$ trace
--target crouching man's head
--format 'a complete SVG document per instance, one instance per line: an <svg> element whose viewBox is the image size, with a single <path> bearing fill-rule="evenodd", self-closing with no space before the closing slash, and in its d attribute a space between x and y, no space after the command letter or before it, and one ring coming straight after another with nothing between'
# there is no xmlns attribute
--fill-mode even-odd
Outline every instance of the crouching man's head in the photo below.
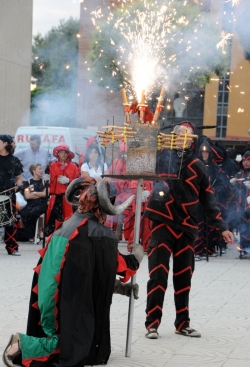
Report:
<svg viewBox="0 0 250 367"><path fill-rule="evenodd" d="M70 204L74 205L78 205L78 213L91 213L96 216L99 222L103 224L105 223L107 215L118 215L122 213L132 201L134 197L134 194L123 203L119 205L115 206L114 204L115 198L113 194L111 185L106 181L101 181L97 183L96 180L90 177L86 178L78 178L71 182L66 191L65 195L66 199Z"/></svg>

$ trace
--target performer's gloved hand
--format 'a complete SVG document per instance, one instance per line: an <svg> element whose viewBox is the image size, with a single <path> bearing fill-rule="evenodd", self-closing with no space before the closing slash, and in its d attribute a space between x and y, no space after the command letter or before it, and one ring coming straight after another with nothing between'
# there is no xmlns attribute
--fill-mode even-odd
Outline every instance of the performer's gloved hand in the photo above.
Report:
<svg viewBox="0 0 250 367"><path fill-rule="evenodd" d="M145 202L150 194L150 191L146 190L143 190L142 193L142 202Z"/></svg>
<svg viewBox="0 0 250 367"><path fill-rule="evenodd" d="M123 283L118 279L115 280L115 281L113 293L118 294L124 295L128 297L130 297L131 292L131 288L133 290L133 294L135 299L137 299L140 297L138 296L139 290L139 286L136 282L136 284L127 283Z"/></svg>
<svg viewBox="0 0 250 367"><path fill-rule="evenodd" d="M230 183L231 185L235 185L237 181L235 177L231 179L230 178Z"/></svg>
<svg viewBox="0 0 250 367"><path fill-rule="evenodd" d="M249 197L248 195L247 200L248 206L250 203L250 195Z"/></svg>
<svg viewBox="0 0 250 367"><path fill-rule="evenodd" d="M45 174L43 177L44 181L50 181L50 174Z"/></svg>
<svg viewBox="0 0 250 367"><path fill-rule="evenodd" d="M139 244L132 244L128 247L132 250L131 253L132 254L133 254L139 263L140 264L144 256L144 251L143 247Z"/></svg>
<svg viewBox="0 0 250 367"><path fill-rule="evenodd" d="M64 176L59 176L59 179L58 177L57 181L62 184L66 184L70 182L70 179L68 177Z"/></svg>

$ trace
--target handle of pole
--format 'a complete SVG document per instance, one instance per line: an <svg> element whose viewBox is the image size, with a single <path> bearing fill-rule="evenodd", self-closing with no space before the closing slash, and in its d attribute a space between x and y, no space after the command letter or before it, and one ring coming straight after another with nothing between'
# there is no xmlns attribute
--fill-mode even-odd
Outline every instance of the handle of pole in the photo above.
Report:
<svg viewBox="0 0 250 367"><path fill-rule="evenodd" d="M141 211L142 197L142 193L143 179L138 179L137 193L136 202L135 221L134 226L134 243L139 243L140 235L140 225ZM134 299L133 292L131 289L131 292L129 302L128 319L127 328L126 349L125 353L125 357L130 357L131 352L132 332L133 323L134 305ZM136 276L134 275L131 279L131 283L134 284L136 283Z"/></svg>

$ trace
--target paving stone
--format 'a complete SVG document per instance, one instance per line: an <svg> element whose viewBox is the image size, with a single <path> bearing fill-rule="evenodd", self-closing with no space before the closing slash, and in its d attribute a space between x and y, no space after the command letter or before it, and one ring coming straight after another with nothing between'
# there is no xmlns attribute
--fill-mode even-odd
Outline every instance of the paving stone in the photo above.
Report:
<svg viewBox="0 0 250 367"><path fill-rule="evenodd" d="M156 340L145 339L145 331L146 285L148 278L147 258L146 254L136 276L136 280L140 288L139 300L135 301L131 353L130 357L125 357L129 298L114 294L110 318L112 351L108 365L118 367L187 367L205 367L246 367L250 366L250 261L236 259L238 252L234 246L229 246L226 254L204 261L196 262L190 297L190 308L191 326L201 332L202 337L197 339L174 334L174 322L175 314L172 278L172 260L170 266L169 286L165 296L162 323L159 329L160 337ZM0 249L0 346L1 354L9 339L10 334L17 331L25 332L27 319L28 306L33 270L39 258L38 250L42 245L22 243L20 247L21 257L8 256L2 242ZM127 253L126 243L119 243L120 252ZM4 366L1 360L0 367Z"/></svg>

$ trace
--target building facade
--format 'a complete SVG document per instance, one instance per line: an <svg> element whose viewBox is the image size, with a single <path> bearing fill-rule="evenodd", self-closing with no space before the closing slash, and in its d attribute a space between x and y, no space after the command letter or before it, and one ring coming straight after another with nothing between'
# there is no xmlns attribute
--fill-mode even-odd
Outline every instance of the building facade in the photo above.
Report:
<svg viewBox="0 0 250 367"><path fill-rule="evenodd" d="M248 9L250 12L250 2L247 0L241 0L237 6L232 6L232 2L226 2L222 0L210 0L210 12L218 15L218 19L222 25L222 29L232 34L231 45L231 59L230 68L225 76L221 78L214 77L205 89L204 116L204 125L216 125L218 128L209 130L206 134L214 141L219 140L223 141L226 146L242 150L245 146L250 144L250 105L249 101L250 91L250 62L244 58L244 51L239 38L236 25L239 18ZM246 24L245 31L249 33L249 24Z"/></svg>
<svg viewBox="0 0 250 367"><path fill-rule="evenodd" d="M0 90L0 121L1 133L7 133L13 135L18 127L22 125L29 125L30 97L31 69L32 43L32 20L33 0L1 0L0 3Z"/></svg>

